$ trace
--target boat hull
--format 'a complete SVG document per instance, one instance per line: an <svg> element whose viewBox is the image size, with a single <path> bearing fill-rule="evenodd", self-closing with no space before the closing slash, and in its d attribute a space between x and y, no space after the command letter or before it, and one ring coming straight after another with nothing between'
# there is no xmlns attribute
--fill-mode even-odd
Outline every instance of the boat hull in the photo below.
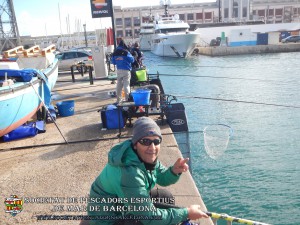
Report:
<svg viewBox="0 0 300 225"><path fill-rule="evenodd" d="M140 50L145 51L150 51L151 49L151 40L152 34L144 34L140 36Z"/></svg>
<svg viewBox="0 0 300 225"><path fill-rule="evenodd" d="M161 56L174 57L178 57L185 58L189 56L200 41L200 35L196 33L184 33L180 34L157 34L153 35L152 39L151 52L156 55Z"/></svg>
<svg viewBox="0 0 300 225"><path fill-rule="evenodd" d="M15 83L12 87L4 87L0 88L0 137L6 134L20 126L32 118L40 107L43 105L39 97L44 101L44 88L43 81L37 78L33 78L32 82L19 82ZM48 84L51 91L54 86L58 76L58 61L54 59L54 62L46 69L42 71L48 78ZM40 95L38 97L37 93Z"/></svg>

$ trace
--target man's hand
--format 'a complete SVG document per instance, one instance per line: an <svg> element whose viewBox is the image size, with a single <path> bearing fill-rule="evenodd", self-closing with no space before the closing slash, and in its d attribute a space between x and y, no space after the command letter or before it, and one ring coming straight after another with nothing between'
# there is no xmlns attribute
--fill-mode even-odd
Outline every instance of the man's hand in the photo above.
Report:
<svg viewBox="0 0 300 225"><path fill-rule="evenodd" d="M182 174L180 173L184 172L188 171L189 167L187 163L189 160L189 158L178 158L174 165L173 164L172 170L174 174Z"/></svg>
<svg viewBox="0 0 300 225"><path fill-rule="evenodd" d="M192 205L188 207L188 218L192 220L194 220L202 218L207 218L209 217L206 213L201 210L199 205Z"/></svg>

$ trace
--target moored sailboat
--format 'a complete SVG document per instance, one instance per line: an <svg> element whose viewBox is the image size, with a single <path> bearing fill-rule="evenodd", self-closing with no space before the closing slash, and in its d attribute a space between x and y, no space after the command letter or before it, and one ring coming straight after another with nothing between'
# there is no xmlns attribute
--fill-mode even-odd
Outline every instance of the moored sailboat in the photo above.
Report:
<svg viewBox="0 0 300 225"><path fill-rule="evenodd" d="M47 48L41 50L38 45L26 50L21 46L15 48L4 52L3 58L0 61L0 79L1 83L0 90L0 137L6 134L20 126L32 118L43 105L42 101L47 105L49 105L51 100L51 92L56 82L58 75L58 61L54 56L55 46L52 45Z"/></svg>

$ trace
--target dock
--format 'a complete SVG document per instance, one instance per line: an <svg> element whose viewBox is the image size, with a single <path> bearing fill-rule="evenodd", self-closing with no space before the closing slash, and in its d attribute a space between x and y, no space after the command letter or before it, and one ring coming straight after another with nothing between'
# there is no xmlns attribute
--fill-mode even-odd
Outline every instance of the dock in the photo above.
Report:
<svg viewBox="0 0 300 225"><path fill-rule="evenodd" d="M292 52L296 52L300 51L300 43L290 43L286 44L281 43L279 44L269 45L265 45L243 46L230 47L226 46L219 46L197 47L195 51L193 52L197 52L197 54L210 56L212 57L223 56L232 55L253 54L277 53Z"/></svg>
<svg viewBox="0 0 300 225"><path fill-rule="evenodd" d="M0 144L1 163L0 168L0 186L3 201L12 195L16 195L23 200L23 210L18 215L13 216L3 210L0 211L1 220L5 224L33 224L37 222L36 215L72 215L76 216L87 215L85 208L90 189L92 183L99 174L107 162L107 155L112 146L131 137L132 127L125 127L122 131L122 135L118 138L118 130L107 130L102 128L99 110L105 105L114 103L117 99L109 96L108 92L115 90L115 85L109 79L99 79L90 84L89 75L85 73L83 77L79 74L74 75L76 79L73 83L70 73L60 74L53 93L53 106L57 101L75 100L75 114L68 117L57 117L56 122L58 128L52 123L47 123L46 132L33 137ZM194 204L199 204L205 212L206 207L189 171L182 175L180 180L177 184L167 187L175 197L176 205L187 206ZM161 148L160 159L165 166L171 166L181 154L177 143L169 126L165 123L161 128L163 136L163 140ZM39 221L38 224L69 224L80 224L80 220L62 220L58 221ZM203 225L213 225L211 219L203 219L197 222ZM156 121L160 124L160 116L150 116Z"/></svg>

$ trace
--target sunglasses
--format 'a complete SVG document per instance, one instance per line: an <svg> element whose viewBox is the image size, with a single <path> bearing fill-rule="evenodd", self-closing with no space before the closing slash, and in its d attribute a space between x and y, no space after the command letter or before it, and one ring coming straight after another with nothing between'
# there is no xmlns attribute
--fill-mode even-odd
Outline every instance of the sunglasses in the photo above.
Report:
<svg viewBox="0 0 300 225"><path fill-rule="evenodd" d="M140 144L141 144L145 146L150 146L153 142L155 146L159 145L161 143L161 139L156 139L152 140L150 139L144 138L138 141Z"/></svg>

